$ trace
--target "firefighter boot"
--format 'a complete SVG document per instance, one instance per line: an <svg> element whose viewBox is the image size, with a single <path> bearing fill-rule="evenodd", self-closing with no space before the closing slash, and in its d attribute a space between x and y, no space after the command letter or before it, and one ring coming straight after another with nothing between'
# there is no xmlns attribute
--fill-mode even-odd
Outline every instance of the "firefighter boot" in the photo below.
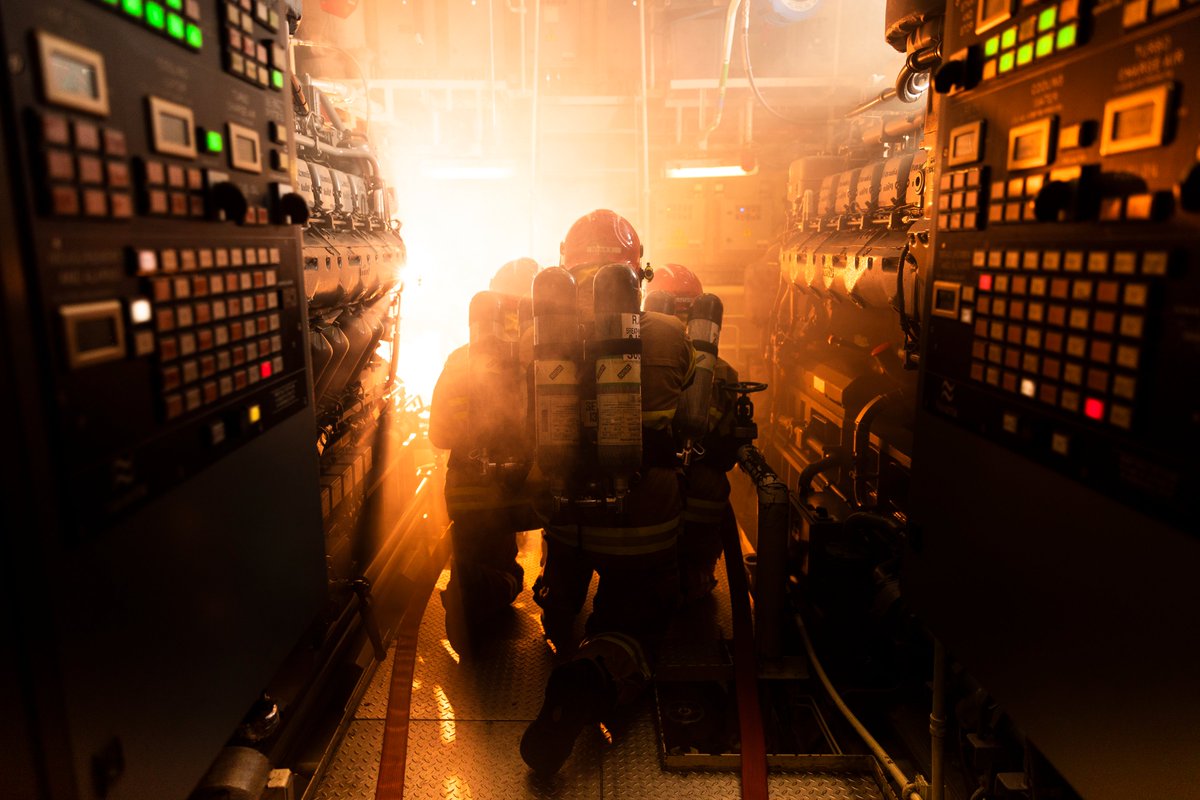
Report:
<svg viewBox="0 0 1200 800"><path fill-rule="evenodd" d="M599 721L614 703L612 686L601 665L590 659L577 659L557 667L551 674L547 686L545 699L541 711L522 736L520 750L523 760L537 773L547 775L556 773L567 760L581 731L588 725Z"/></svg>

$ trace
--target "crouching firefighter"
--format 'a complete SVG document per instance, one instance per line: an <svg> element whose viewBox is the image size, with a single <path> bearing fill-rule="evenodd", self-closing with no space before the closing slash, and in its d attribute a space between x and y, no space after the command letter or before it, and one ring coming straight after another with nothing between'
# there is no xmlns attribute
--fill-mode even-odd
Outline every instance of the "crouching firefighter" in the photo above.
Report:
<svg viewBox="0 0 1200 800"><path fill-rule="evenodd" d="M532 462L532 435L528 429L526 368L519 359L520 307L528 297L537 266L530 258L506 263L491 281L489 291L477 293L470 303L470 343L452 352L436 385L430 409L430 441L437 447L449 450L445 492L453 557L450 582L442 593L448 639L457 650L470 651L497 615L506 610L523 588L523 570L517 561L516 533L541 526L533 515L525 484Z"/></svg>
<svg viewBox="0 0 1200 800"><path fill-rule="evenodd" d="M735 434L735 396L720 387L738 382L737 372L717 354L723 315L723 304L718 296L704 293L700 280L686 266L669 264L657 269L653 286L656 291L647 298L648 305L660 292L667 297L655 300L664 304L673 301L672 312L685 322L695 353L695 370L692 382L682 394L673 425L685 473L685 503L679 550L681 593L685 604L710 596L717 583L715 576L716 564L722 552L722 526L737 525L729 499L731 489L727 474L736 465L739 440Z"/></svg>
<svg viewBox="0 0 1200 800"><path fill-rule="evenodd" d="M677 542L682 504L676 456L669 425L691 368L692 355L683 324L666 314L640 313L641 245L631 224L611 211L596 211L577 221L564 241L562 267L544 270L535 281L533 296L536 454L548 490L537 506L546 517L544 564L534 590L548 640L564 656L571 649L570 629L583 604L593 572L600 578L583 642L550 676L542 709L521 740L521 756L536 772L553 773L564 764L584 726L609 718L618 707L635 699L649 682L658 646L678 600Z"/></svg>

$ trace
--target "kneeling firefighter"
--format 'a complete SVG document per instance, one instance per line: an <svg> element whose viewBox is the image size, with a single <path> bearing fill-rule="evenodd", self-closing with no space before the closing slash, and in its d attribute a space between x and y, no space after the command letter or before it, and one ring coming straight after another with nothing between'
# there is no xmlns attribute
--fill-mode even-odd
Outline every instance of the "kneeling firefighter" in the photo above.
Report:
<svg viewBox="0 0 1200 800"><path fill-rule="evenodd" d="M664 292L673 302L673 312L684 322L696 353L695 377L683 394L674 421L674 428L682 453L685 475L685 504L679 550L680 577L683 602L688 603L709 596L716 585L715 568L722 551L722 525L736 525L729 499L731 489L727 474L736 464L739 441L734 435L735 397L720 387L738 382L737 372L717 354L724 305L716 295L703 293L701 281L686 266L669 264L655 270L654 293Z"/></svg>
<svg viewBox="0 0 1200 800"><path fill-rule="evenodd" d="M450 582L440 597L446 610L447 635L455 649L468 650L494 617L506 609L522 590L524 573L517 561L516 533L541 526L533 514L525 484L532 462L532 436L528 424L527 366L519 357L520 309L527 300L538 266L532 259L525 258L505 263L493 278L488 291L477 293L470 303L470 343L451 353L435 387L430 410L430 441L437 447L449 450L445 492L453 556Z"/></svg>
<svg viewBox="0 0 1200 800"><path fill-rule="evenodd" d="M593 571L600 576L585 637L571 658L551 673L543 707L522 738L521 757L538 772L555 773L569 757L578 734L586 725L607 718L619 704L631 702L649 682L657 649L678 599L677 542L682 506L677 459L669 425L691 372L692 353L683 324L670 315L640 312L640 283L648 274L639 265L642 249L634 227L613 211L598 210L575 222L562 244L562 267L544 270L535 281L533 298L535 423L538 465L547 481L547 495L537 504L546 518L544 568L534 588L548 641L563 655L570 647L570 629L584 602Z"/></svg>

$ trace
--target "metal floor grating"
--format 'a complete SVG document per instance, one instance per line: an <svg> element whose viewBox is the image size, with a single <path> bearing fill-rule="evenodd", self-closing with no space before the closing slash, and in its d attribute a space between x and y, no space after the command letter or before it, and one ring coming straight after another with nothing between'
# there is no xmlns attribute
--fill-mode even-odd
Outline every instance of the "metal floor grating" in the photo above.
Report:
<svg viewBox="0 0 1200 800"><path fill-rule="evenodd" d="M740 780L736 772L666 771L661 766L653 703L648 697L621 728L614 726L612 745L595 729L584 731L563 771L549 779L535 777L521 761L518 749L521 733L540 708L543 688L556 659L543 642L538 614L529 589L539 570L541 535L532 531L518 537L526 584L492 649L473 659L455 653L445 638L444 615L438 593L450 577L444 570L422 620L414 674L404 800L507 800L521 798L568 800L617 800L683 796L705 800L740 798ZM311 800L374 800L393 651L379 668L321 782L311 794ZM661 659L664 666L728 665L728 653L715 642L732 634L728 590L722 571L716 598L677 620L668 634ZM872 776L841 773L798 773L772 770L769 780L770 796L778 800L802 798L817 800L879 800L883 797Z"/></svg>

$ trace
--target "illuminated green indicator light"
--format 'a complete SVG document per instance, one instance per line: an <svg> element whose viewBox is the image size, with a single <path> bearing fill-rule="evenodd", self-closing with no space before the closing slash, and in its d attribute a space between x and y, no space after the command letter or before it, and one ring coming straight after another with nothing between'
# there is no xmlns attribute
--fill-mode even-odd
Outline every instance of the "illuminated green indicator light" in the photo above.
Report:
<svg viewBox="0 0 1200 800"><path fill-rule="evenodd" d="M1057 7L1051 7L1042 11L1038 16L1037 28L1039 32L1044 32L1053 29L1057 21Z"/></svg>
<svg viewBox="0 0 1200 800"><path fill-rule="evenodd" d="M224 147L224 142L222 134L218 131L207 131L205 140L206 148L210 153L219 153L223 151Z"/></svg>
<svg viewBox="0 0 1200 800"><path fill-rule="evenodd" d="M122 7L125 13L135 17L142 17L143 13L143 0L122 0Z"/></svg>
<svg viewBox="0 0 1200 800"><path fill-rule="evenodd" d="M276 89L283 89L284 77L282 71L273 69L271 73L271 80L272 86Z"/></svg>
<svg viewBox="0 0 1200 800"><path fill-rule="evenodd" d="M1053 52L1054 44L1054 35L1049 33L1040 37L1036 43L1036 57L1040 58L1048 55Z"/></svg>
<svg viewBox="0 0 1200 800"><path fill-rule="evenodd" d="M1018 65L1023 66L1032 62L1034 55L1034 49L1032 43L1023 45L1018 49L1016 59Z"/></svg>
<svg viewBox="0 0 1200 800"><path fill-rule="evenodd" d="M166 0L167 6L175 10L181 10L183 6L183 0Z"/></svg>
<svg viewBox="0 0 1200 800"><path fill-rule="evenodd" d="M999 52L1000 46L1000 38L998 35L992 37L985 42L985 56L990 57L994 56Z"/></svg>
<svg viewBox="0 0 1200 800"><path fill-rule="evenodd" d="M1011 71L1014 67L1014 53L1010 52L1001 55L999 62L999 72L1004 73Z"/></svg>
<svg viewBox="0 0 1200 800"><path fill-rule="evenodd" d="M1001 40L1001 45L1002 49L1009 49L1015 46L1017 38L1017 28L1012 28L1003 32Z"/></svg>
<svg viewBox="0 0 1200 800"><path fill-rule="evenodd" d="M107 5L116 6L120 5L120 0L104 0L104 1Z"/></svg>
<svg viewBox="0 0 1200 800"><path fill-rule="evenodd" d="M195 24L188 23L186 27L186 40L188 45L193 48L198 50L202 48L203 42L203 35L201 29Z"/></svg>
<svg viewBox="0 0 1200 800"><path fill-rule="evenodd" d="M172 13L167 15L167 32L172 38L183 39L185 34L185 24L183 19L178 15Z"/></svg>
<svg viewBox="0 0 1200 800"><path fill-rule="evenodd" d="M145 6L145 17L146 21L149 26L158 30L163 30L165 26L165 12L163 6L156 2L147 2Z"/></svg>
<svg viewBox="0 0 1200 800"><path fill-rule="evenodd" d="M1061 50L1075 46L1077 39L1077 24L1070 24L1059 29L1056 36L1056 49Z"/></svg>

